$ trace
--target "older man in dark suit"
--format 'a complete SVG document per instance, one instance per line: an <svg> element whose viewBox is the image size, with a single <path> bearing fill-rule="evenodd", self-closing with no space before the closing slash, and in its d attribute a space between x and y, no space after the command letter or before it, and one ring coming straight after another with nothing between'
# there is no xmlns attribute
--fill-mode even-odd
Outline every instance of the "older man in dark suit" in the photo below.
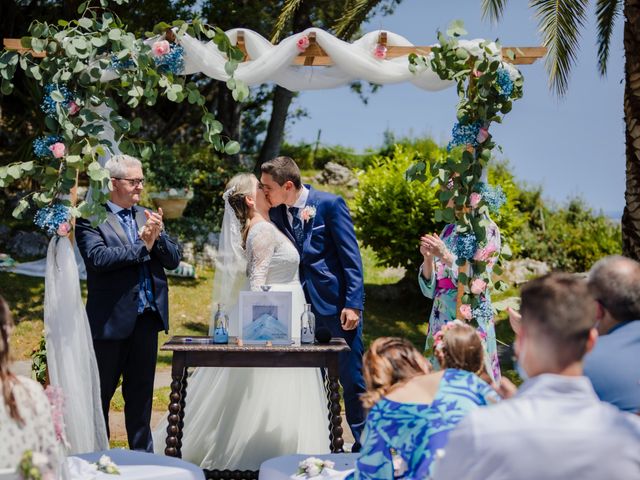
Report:
<svg viewBox="0 0 640 480"><path fill-rule="evenodd" d="M87 312L91 328L99 371L102 403L107 429L110 402L122 375L122 392L125 404L125 421L130 449L153 452L150 426L154 379L157 354L158 331L168 330L168 286L164 268L173 269L178 266L181 256L180 247L164 233L161 209L158 214L137 206L144 183L141 163L138 159L125 155L118 155L111 158L105 166L110 172L112 184L111 198L106 207L108 216L106 222L93 228L87 220L79 219L76 228L77 244L87 267Z"/></svg>

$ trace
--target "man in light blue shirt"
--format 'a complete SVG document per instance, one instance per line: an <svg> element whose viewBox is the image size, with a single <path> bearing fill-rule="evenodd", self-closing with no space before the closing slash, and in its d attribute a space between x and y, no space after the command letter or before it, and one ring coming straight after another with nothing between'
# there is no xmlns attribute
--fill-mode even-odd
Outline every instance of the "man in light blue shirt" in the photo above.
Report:
<svg viewBox="0 0 640 480"><path fill-rule="evenodd" d="M621 256L609 256L595 263L588 275L588 287L598 304L596 316L598 321L598 331L600 335L595 347L585 358L584 372L586 376L590 379L599 398L625 411L640 413L640 263Z"/></svg>
<svg viewBox="0 0 640 480"><path fill-rule="evenodd" d="M450 435L444 457L435 467L434 479L439 480L499 480L565 480L569 479L592 480L627 480L640 478L640 417L623 412L598 399L588 378L583 375L582 357L595 345L597 333L594 327L596 303L589 294L585 281L572 275L555 273L528 282L522 289L521 323L516 339L516 353L523 376L528 378L514 397L499 404L471 412Z"/></svg>

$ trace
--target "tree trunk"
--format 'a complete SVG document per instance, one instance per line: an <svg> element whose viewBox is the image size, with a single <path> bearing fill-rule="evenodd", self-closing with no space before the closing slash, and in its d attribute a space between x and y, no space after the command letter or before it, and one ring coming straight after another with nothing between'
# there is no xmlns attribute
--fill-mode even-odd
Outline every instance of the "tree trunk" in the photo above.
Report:
<svg viewBox="0 0 640 480"><path fill-rule="evenodd" d="M272 111L265 140L260 151L256 165L256 171L259 172L260 166L265 162L279 155L281 145L284 137L285 127L288 112L294 93L278 85L274 88L273 104Z"/></svg>
<svg viewBox="0 0 640 480"><path fill-rule="evenodd" d="M622 221L623 254L633 259L640 260L640 58L637 54L640 50L640 0L625 0L624 9L624 15L625 21L624 30L625 70L624 108L624 113L626 128L625 136L626 144L626 179L625 206Z"/></svg>

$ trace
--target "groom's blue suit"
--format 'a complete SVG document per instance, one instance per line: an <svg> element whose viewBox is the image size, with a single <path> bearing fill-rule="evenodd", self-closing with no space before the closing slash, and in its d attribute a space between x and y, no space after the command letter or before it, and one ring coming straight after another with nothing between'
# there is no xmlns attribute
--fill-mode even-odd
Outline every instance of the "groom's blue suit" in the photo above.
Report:
<svg viewBox="0 0 640 480"><path fill-rule="evenodd" d="M343 308L350 308L362 311L364 300L363 271L361 258L349 210L341 197L314 189L308 186L309 192L306 207L315 207L315 215L303 223L302 245L296 242L294 232L287 215L287 207L283 204L270 210L271 219L278 228L290 238L300 251L300 277L305 294L316 317L317 328L323 326L329 329L333 337L343 337L352 350L340 359L340 380L343 387L347 419L356 441L355 449L359 449L359 440L365 420L364 412L358 396L366 390L362 374L363 343L362 338L362 316L357 329L347 331L342 329L340 315Z"/></svg>

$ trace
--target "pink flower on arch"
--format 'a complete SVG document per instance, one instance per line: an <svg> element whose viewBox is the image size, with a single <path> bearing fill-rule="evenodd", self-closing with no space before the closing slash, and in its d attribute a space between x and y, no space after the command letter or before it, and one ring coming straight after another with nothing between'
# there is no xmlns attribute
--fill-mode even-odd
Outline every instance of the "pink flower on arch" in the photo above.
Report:
<svg viewBox="0 0 640 480"><path fill-rule="evenodd" d="M55 158L60 158L64 157L66 149L64 144L60 142L57 142L52 145L49 148Z"/></svg>
<svg viewBox="0 0 640 480"><path fill-rule="evenodd" d="M310 43L309 37L306 35L302 35L297 41L297 49L301 52L303 52L309 47Z"/></svg>
<svg viewBox="0 0 640 480"><path fill-rule="evenodd" d="M483 143L487 140L489 136L489 132L487 128L483 127L481 127L478 132L476 139L478 143Z"/></svg>
<svg viewBox="0 0 640 480"><path fill-rule="evenodd" d="M485 291L485 290L487 286L487 282L479 278L477 278L472 281L471 286L471 292L476 295L478 295Z"/></svg>
<svg viewBox="0 0 640 480"><path fill-rule="evenodd" d="M161 41L156 41L152 46L152 52L154 56L159 57L169 53L170 49L170 43L166 40L159 40Z"/></svg>
<svg viewBox="0 0 640 480"><path fill-rule="evenodd" d="M377 59L381 60L386 58L387 54L387 47L381 44L377 44L374 50L374 57Z"/></svg>
<svg viewBox="0 0 640 480"><path fill-rule="evenodd" d="M64 222L59 225L59 226L57 230L57 235L63 237L68 235L71 231L71 226L69 222Z"/></svg>
<svg viewBox="0 0 640 480"><path fill-rule="evenodd" d="M80 110L80 108L76 102L75 101L71 101L68 105L68 111L69 115L73 116L77 114Z"/></svg>
<svg viewBox="0 0 640 480"><path fill-rule="evenodd" d="M470 204L471 208L476 208L480 202L482 198L482 195L476 192L472 192L470 196Z"/></svg>
<svg viewBox="0 0 640 480"><path fill-rule="evenodd" d="M467 304L462 304L460 307L460 313L465 320L471 320L472 318L472 312L471 305Z"/></svg>

